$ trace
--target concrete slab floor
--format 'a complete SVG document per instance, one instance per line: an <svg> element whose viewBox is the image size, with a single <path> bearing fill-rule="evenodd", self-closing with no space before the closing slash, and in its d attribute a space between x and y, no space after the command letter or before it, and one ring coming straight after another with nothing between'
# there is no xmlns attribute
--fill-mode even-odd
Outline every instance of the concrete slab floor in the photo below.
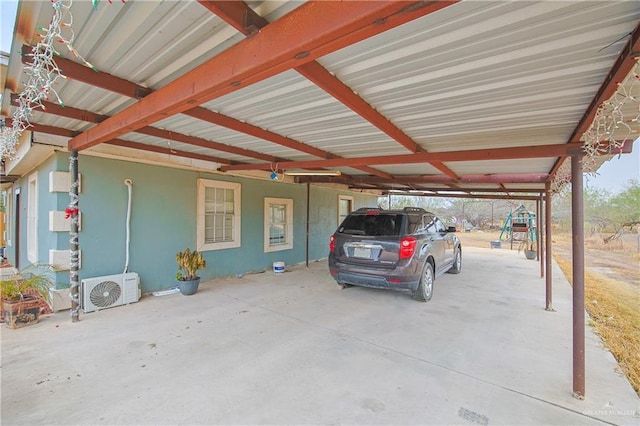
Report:
<svg viewBox="0 0 640 426"><path fill-rule="evenodd" d="M358 288L339 290L328 273L325 261L310 266L288 266L284 274L265 273L205 282L195 296L144 297L138 303L82 315L80 323L71 323L68 311L47 316L37 325L17 330L2 329L2 424L455 424L639 424L640 401L612 357L588 326L586 335L587 395L583 402L572 397L572 336L571 288L558 268L554 267L554 312L544 311L544 279L539 278L539 264L514 251L469 248L464 251L463 272L459 275L446 274L436 279L433 299L427 303L413 302L408 293Z"/></svg>

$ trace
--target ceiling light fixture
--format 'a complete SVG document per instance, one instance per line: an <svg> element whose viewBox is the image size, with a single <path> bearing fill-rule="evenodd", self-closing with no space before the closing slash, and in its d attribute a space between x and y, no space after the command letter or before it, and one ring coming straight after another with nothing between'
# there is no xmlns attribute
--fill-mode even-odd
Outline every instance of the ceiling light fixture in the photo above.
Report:
<svg viewBox="0 0 640 426"><path fill-rule="evenodd" d="M339 176L343 173L339 170L308 170L306 171L284 171L284 174L290 176Z"/></svg>

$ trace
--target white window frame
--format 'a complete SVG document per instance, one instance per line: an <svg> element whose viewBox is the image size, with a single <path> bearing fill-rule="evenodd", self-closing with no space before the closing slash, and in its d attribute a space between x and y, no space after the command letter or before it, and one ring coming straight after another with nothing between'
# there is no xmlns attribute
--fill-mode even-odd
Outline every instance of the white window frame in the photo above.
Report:
<svg viewBox="0 0 640 426"><path fill-rule="evenodd" d="M196 246L198 251L208 251L235 248L239 248L241 244L241 184L237 183L204 179L197 179L198 188L197 195ZM205 243L205 198L206 188L232 189L234 192L233 236L231 241L215 243Z"/></svg>
<svg viewBox="0 0 640 426"><path fill-rule="evenodd" d="M338 199L337 218L337 224L336 226L340 225L340 224L345 217L341 217L340 210L341 204L343 200L347 200L350 201L350 205L351 211L347 213L347 215L352 212L354 211L354 197L352 196L342 195L338 195Z"/></svg>
<svg viewBox="0 0 640 426"><path fill-rule="evenodd" d="M32 173L28 179L28 192L27 215L27 260L33 264L38 263L38 178L37 173Z"/></svg>
<svg viewBox="0 0 640 426"><path fill-rule="evenodd" d="M264 202L264 252L266 253L293 249L293 199L283 198L275 198L265 197ZM270 207L274 204L285 205L286 225L286 229L285 233L286 239L284 243L272 245L270 242L271 208Z"/></svg>

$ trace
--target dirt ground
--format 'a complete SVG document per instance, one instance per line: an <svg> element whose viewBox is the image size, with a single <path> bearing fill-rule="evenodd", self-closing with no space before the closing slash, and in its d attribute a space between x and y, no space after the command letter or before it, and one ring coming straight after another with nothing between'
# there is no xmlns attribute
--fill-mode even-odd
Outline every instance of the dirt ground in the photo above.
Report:
<svg viewBox="0 0 640 426"><path fill-rule="evenodd" d="M620 240L604 244L600 236L585 236L585 267L589 270L614 280L624 282L632 286L640 292L640 242L637 234L624 234ZM498 240L499 232L491 232L474 231L467 233L461 231L457 234L461 240L463 246L490 247L492 241ZM552 240L552 249L553 255L571 262L571 234L555 233ZM510 245L509 241L502 241L502 249L509 249ZM517 243L514 243L514 250L517 250Z"/></svg>

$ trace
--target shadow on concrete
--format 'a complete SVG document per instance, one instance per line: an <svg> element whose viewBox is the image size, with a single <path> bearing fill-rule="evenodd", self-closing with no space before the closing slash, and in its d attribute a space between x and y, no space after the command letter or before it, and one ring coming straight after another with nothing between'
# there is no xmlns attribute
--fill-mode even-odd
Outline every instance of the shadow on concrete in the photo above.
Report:
<svg viewBox="0 0 640 426"><path fill-rule="evenodd" d="M138 303L83 315L80 323L71 323L68 311L46 316L38 325L18 330L2 329L2 424L375 424L638 424L639 399L597 336L587 327L587 394L584 402L572 398L571 288L558 268L554 267L554 312L544 311L544 280L539 277L539 265L514 251L467 248L460 276L447 274L436 279L433 299L427 303L414 302L408 293L358 288L340 290L330 277L325 261L305 266L288 266L285 273L270 272L205 282L195 296L173 295L143 298Z"/></svg>

